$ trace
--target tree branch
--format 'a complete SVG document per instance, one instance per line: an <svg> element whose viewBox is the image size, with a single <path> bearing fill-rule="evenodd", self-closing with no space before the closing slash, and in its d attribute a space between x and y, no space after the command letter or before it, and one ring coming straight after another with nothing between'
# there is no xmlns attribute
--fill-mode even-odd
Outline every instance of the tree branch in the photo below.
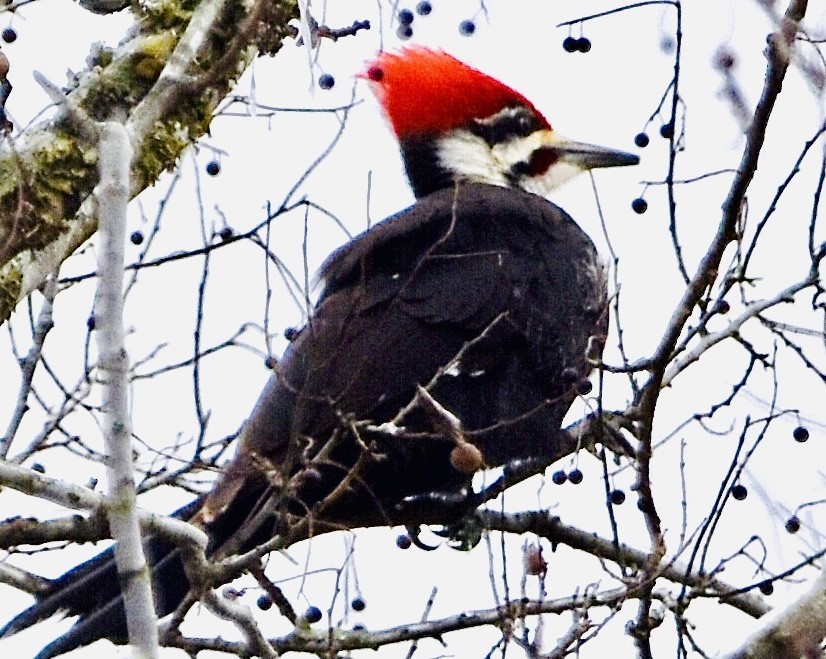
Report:
<svg viewBox="0 0 826 659"><path fill-rule="evenodd" d="M108 492L112 504L107 507L110 529L116 542L114 550L123 595L130 643L141 657L156 659L158 655L158 635L149 568L144 554L136 511L136 493L127 386L129 363L123 326L123 273L132 150L126 128L116 121L109 121L102 127L99 150L100 184L96 190L101 234L101 247L98 260L98 284L95 314L102 388L103 436L106 447Z"/></svg>
<svg viewBox="0 0 826 659"><path fill-rule="evenodd" d="M202 0L192 11L183 8L158 15L160 4L132 3L140 31L114 52L100 51L90 58L89 69L75 77L59 117L26 133L25 144L18 150L10 140L0 144L0 323L8 318L15 306L97 230L97 221L89 197L96 182L97 145L67 123L67 108L78 107L99 121L115 107L129 117L127 125L135 152L131 196L135 196L175 164L182 151L206 132L216 107L257 52L275 53L290 32L287 23L296 13L295 0L257 0L249 4L234 0Z"/></svg>

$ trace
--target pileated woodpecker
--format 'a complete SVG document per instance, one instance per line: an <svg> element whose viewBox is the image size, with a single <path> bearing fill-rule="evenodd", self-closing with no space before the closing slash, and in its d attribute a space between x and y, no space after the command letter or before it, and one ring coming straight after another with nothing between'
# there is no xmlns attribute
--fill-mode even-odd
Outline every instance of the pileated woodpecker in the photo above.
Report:
<svg viewBox="0 0 826 659"><path fill-rule="evenodd" d="M294 337L241 432L236 454L211 492L179 513L210 534L209 555L216 557L247 550L281 533L287 543L333 529L416 522L403 501L434 492L453 493L468 485L473 470L522 458L563 456L559 438L562 419L599 354L607 329L606 286L602 263L591 241L566 213L543 197L547 192L582 169L637 164L635 155L562 139L529 101L512 89L439 51L416 47L395 54L381 53L360 76L370 83L397 137L417 203L359 236L329 257L321 270L322 292L309 321ZM111 550L56 579L47 593L3 628L2 635L14 633L58 612L81 616L73 629L40 652L39 659L52 657L100 638L126 642L125 619ZM154 536L147 543L159 616L171 613L190 589L174 544ZM456 456L456 446L471 452Z"/></svg>

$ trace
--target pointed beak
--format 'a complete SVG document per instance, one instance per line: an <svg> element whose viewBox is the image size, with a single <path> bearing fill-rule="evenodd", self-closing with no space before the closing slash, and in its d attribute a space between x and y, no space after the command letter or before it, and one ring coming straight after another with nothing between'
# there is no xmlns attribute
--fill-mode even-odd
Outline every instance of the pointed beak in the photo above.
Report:
<svg viewBox="0 0 826 659"><path fill-rule="evenodd" d="M559 160L584 170L599 168L635 165L639 163L640 159L637 155L601 146L569 140L551 133L548 136L546 148L552 149L554 153L558 155Z"/></svg>
<svg viewBox="0 0 826 659"><path fill-rule="evenodd" d="M595 169L599 167L625 167L629 165L636 165L640 160L639 156L631 153L593 144L587 144L583 142L575 142L551 133L548 146L559 156L559 160L570 164L581 169Z"/></svg>

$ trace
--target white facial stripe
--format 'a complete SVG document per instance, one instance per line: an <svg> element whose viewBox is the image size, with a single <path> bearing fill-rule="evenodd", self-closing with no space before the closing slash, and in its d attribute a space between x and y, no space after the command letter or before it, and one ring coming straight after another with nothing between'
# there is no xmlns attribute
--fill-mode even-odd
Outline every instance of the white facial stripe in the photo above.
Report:
<svg viewBox="0 0 826 659"><path fill-rule="evenodd" d="M518 183L521 188L529 192L545 197L551 192L585 170L569 162L563 160L555 163L548 169L544 175L531 177L526 176L519 179Z"/></svg>
<svg viewBox="0 0 826 659"><path fill-rule="evenodd" d="M509 169L515 164L521 162L528 162L532 154L543 146L547 146L547 140L543 139L543 133L537 131L525 137L517 137L501 143L495 144L491 150L494 158L500 163L500 167Z"/></svg>
<svg viewBox="0 0 826 659"><path fill-rule="evenodd" d="M512 167L519 162L529 162L532 153L540 148L549 146L548 134L538 131L525 137L516 138L495 145L491 148L484 139L466 130L460 129L454 131L439 140L438 155L442 167L454 173L459 178L476 182L508 187L513 186ZM519 187L529 192L545 197L553 190L583 171L580 167L562 160L553 164L543 176L520 176L516 182Z"/></svg>
<svg viewBox="0 0 826 659"><path fill-rule="evenodd" d="M509 181L501 164L494 156L488 144L480 137L465 130L460 129L453 131L439 140L438 147L438 156L441 166L445 169L454 173L457 177L480 183L484 183L506 187L510 185Z"/></svg>

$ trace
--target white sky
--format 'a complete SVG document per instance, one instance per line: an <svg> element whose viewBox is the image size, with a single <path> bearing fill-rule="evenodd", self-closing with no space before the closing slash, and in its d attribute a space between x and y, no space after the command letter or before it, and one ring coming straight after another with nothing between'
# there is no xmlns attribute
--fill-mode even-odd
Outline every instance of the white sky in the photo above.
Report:
<svg viewBox="0 0 826 659"><path fill-rule="evenodd" d="M470 0L433 0L433 15L415 20L414 42L441 47L521 91L568 137L629 150L671 79L674 58L663 52L660 41L673 33L674 13L669 7L648 7L589 22L583 29L594 45L588 55L564 53L560 45L568 30L555 28L556 23L615 6L606 0L564 3L488 1L489 24L480 13L473 38L458 37L457 22L478 13L479 4ZM280 113L272 117L228 117L215 120L210 137L181 158L181 177L149 257L200 246L201 229L194 187L198 183L206 226L220 228L223 217L239 233L261 222L267 201L275 207L339 129L333 115ZM822 387L786 356L778 406L799 408L813 437L805 446L793 443L790 434L798 419L791 416L776 423L742 479L752 492L746 502L730 504L713 550L719 557L732 553L754 533L765 540L770 568L779 572L822 541L809 527L793 538L782 531L783 520L798 503L821 497ZM669 239L666 193L660 185L647 189L648 213L638 217L629 205L642 191L641 181L661 181L666 170L667 143L657 135L661 119L653 120L641 166L595 174L612 245L619 255L626 349L633 360L651 353L682 291ZM709 64L720 43L728 43L738 55L738 79L752 108L762 86L765 36L772 27L753 2L685 3L681 93L686 102L686 151L679 157L677 178L690 178L713 170L736 167L742 146L741 129L719 95L722 81ZM433 585L441 588L431 618L493 604L485 543L467 555L443 548L431 554L394 548L395 531L381 529L359 534L355 562L367 610L355 618L374 628L418 619ZM335 151L297 192L331 210L355 233L367 226L367 172L373 173L369 215L373 223L411 203L395 145L364 85L359 84L346 131ZM128 16L95 17L67 1L37 0L12 18L20 39L2 48L11 60L14 90L7 107L20 126L48 103L30 75L35 68L60 85L68 68L81 69L91 41L103 38L115 44L129 26ZM334 27L369 17L376 28L322 47L314 75L330 72L337 80L334 90L309 93L305 51L287 44L275 59L259 59L237 85L238 94L254 94L258 104L285 107L332 107L349 102L353 75L380 44L376 6L389 15L389 3L364 0L329 4L325 21ZM159 344L167 344L155 366L190 355L200 260L144 271L127 304L132 361L141 360ZM258 249L237 243L212 257L203 345L221 342L247 321L262 324L266 302L263 260ZM750 213L758 219L803 145L823 120L823 105L793 70L770 125L770 135L749 200ZM770 377L759 375L744 406L720 413L711 425L724 436L686 430L691 530L703 516L729 463L744 414L766 414L759 400L771 398ZM203 361L202 393L213 440L237 430L268 376L259 355L233 348ZM817 168L805 169L768 229L754 269L767 295L802 277L808 264L801 259ZM191 372L181 372L134 386L134 429L142 439L164 447L197 431L191 398ZM655 435L664 437L687 416L725 397L743 368L743 351L717 349L663 394ZM565 521L608 535L599 464L586 454L578 461L587 478L579 487L524 485L522 498L510 495L508 505L552 505ZM678 189L679 234L690 273L715 231L730 177L724 174ZM59 297L46 355L70 382L81 372L83 339L94 288L89 282ZM672 548L680 528L679 441L674 438L657 452L654 486ZM562 549L550 555L549 593L566 595L596 579L608 583L595 560ZM554 195L606 253L590 181L582 176ZM696 606L697 639L711 651L748 623L744 616L712 604ZM303 215L294 214L275 220L272 246L294 273L302 275ZM309 220L310 269L347 238L329 219L314 213ZM301 322L300 310L276 288L269 310L276 354L282 350L281 329ZM133 204L130 228L148 230L171 178L167 175ZM57 575L89 550L75 549L14 561L42 574ZM490 629L447 638L454 656L483 656L499 635ZM61 473L83 484L103 470L53 453L41 459L50 474ZM55 631L52 623L0 644L0 655L26 657ZM316 567L342 564L344 540L334 536L313 540L309 561ZM5 491L0 497L0 518L17 514L61 514L54 508ZM641 518L631 498L617 513L623 540L646 548ZM606 406L624 407L630 394L625 379L616 375L607 379ZM309 579L310 602L326 609L331 599L332 576ZM1 585L0 623L19 610L29 599ZM0 429L16 399L16 380L4 376L0 385ZM805 303L783 312L785 321L820 329ZM733 583L749 583L754 567L741 560L723 575ZM306 547L290 550L300 563L294 567L276 556L274 574L300 574ZM184 501L165 492L149 496L143 505L172 510ZM604 642L613 644L637 609L627 605ZM664 628L654 634L661 656L673 656L673 633ZM222 174L211 179L203 173L213 148L221 151ZM62 275L90 272L94 267L89 257L68 261ZM31 413L18 436L26 439L39 430L39 418ZM12 323L25 351L25 305ZM17 372L5 346L0 355L0 374ZM811 5L809 24L823 27L826 11ZM585 646L582 657L606 656L599 642ZM404 657L407 645L387 648L380 657ZM569 623L549 620L548 642ZM631 640L621 636L619 656L633 656ZM441 653L435 641L424 641L422 657ZM259 331L244 336L257 350L265 350ZM398 46L392 27L383 33L385 48ZM94 658L110 651L93 648L70 656ZM615 482L626 490L632 475L626 469ZM264 631L275 635L287 630L273 620ZM511 557L511 585L518 588L519 572ZM96 433L87 421L78 421L77 432ZM613 340L605 360L619 363ZM823 365L822 345L814 344L812 355ZM191 627L195 634L216 633L212 622L208 628ZM782 601L784 589L779 584L771 601ZM815 166L823 152L821 143L812 155ZM220 628L226 637L236 636L229 626ZM142 249L129 246L128 259ZM758 332L762 347L772 344Z"/></svg>

